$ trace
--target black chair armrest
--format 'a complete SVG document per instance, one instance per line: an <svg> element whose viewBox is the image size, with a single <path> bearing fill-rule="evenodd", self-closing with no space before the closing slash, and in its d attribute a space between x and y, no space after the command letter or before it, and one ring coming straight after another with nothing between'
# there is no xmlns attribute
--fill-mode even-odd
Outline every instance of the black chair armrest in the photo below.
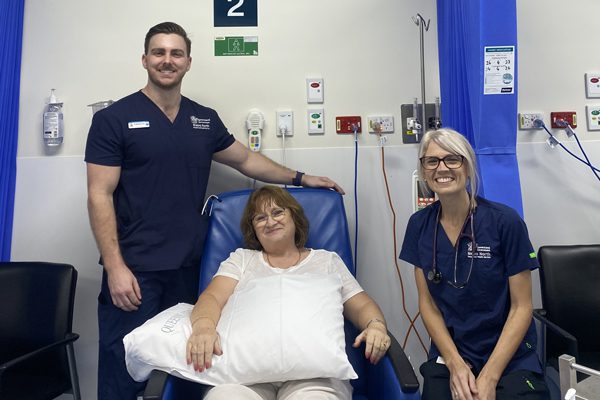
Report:
<svg viewBox="0 0 600 400"><path fill-rule="evenodd" d="M388 350L387 354L390 358L391 364L398 379L403 392L411 393L416 392L419 388L419 382L412 366L404 351L394 336L388 330L388 334L391 340L390 348Z"/></svg>
<svg viewBox="0 0 600 400"><path fill-rule="evenodd" d="M78 339L79 335L75 333L68 333L64 339L58 341L40 348L11 360L8 361L0 365L0 375L6 370L25 361L29 360L47 352L61 346L66 346L72 343Z"/></svg>
<svg viewBox="0 0 600 400"><path fill-rule="evenodd" d="M180 398L173 394L179 392L185 398L192 398L191 395L202 397L210 387L203 385L187 381L169 374L163 371L153 370L147 383L143 396L143 400L163 400L166 393L170 393L169 398ZM392 334L388 332L391 340L391 344L386 355L390 360L393 369L403 392L408 393L413 393L419 391L419 382L412 366L400 344Z"/></svg>
<svg viewBox="0 0 600 400"><path fill-rule="evenodd" d="M147 382L146 387L143 393L143 399L146 400L187 399L202 399L208 390L213 387L193 382L171 375L166 372L158 370L153 370Z"/></svg>
<svg viewBox="0 0 600 400"><path fill-rule="evenodd" d="M549 329L554 333L561 337L566 343L568 347L568 354L574 355L576 358L578 355L578 343L576 338L571 334L567 331L562 328L551 321L546 317L546 311L543 309L533 309L533 317L542 323L545 327Z"/></svg>
<svg viewBox="0 0 600 400"><path fill-rule="evenodd" d="M143 400L157 400L162 399L169 376L167 372L157 370L153 370L148 380L143 396Z"/></svg>

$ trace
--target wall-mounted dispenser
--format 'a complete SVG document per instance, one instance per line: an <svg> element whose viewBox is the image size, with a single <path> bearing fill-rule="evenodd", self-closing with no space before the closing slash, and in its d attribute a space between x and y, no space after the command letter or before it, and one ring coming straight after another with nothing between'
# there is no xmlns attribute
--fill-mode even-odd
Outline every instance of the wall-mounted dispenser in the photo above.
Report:
<svg viewBox="0 0 600 400"><path fill-rule="evenodd" d="M107 107L114 103L114 101L112 100L107 100L103 101L100 101L87 105L92 108L92 111L94 115L97 111L98 111Z"/></svg>
<svg viewBox="0 0 600 400"><path fill-rule="evenodd" d="M63 103L58 100L54 93L55 89L51 89L51 93L46 110L43 115L43 138L45 145L52 147L61 145L63 143L64 133L64 123L62 109Z"/></svg>

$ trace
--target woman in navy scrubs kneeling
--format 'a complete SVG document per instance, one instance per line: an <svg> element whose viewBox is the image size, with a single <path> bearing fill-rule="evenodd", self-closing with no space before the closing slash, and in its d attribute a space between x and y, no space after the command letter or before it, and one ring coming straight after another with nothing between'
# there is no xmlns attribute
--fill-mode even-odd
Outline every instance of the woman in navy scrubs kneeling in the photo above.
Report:
<svg viewBox="0 0 600 400"><path fill-rule="evenodd" d="M429 132L422 139L419 152L419 175L437 195L439 200L411 216L407 228L400 258L414 265L419 298L419 310L432 341L429 358L420 368L424 381L422 399L465 399L469 400L506 399L549 399L536 350L536 331L532 316L531 270L538 268L536 256L529 239L525 223L513 209L477 196L477 166L474 152L468 141L458 132L446 128Z"/></svg>

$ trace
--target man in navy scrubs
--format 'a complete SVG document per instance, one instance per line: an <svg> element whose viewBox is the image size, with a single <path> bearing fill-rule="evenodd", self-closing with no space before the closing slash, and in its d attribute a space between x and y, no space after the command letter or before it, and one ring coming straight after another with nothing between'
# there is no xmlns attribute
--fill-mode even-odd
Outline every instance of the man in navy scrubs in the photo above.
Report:
<svg viewBox="0 0 600 400"><path fill-rule="evenodd" d="M165 22L152 27L146 35L142 63L148 74L147 86L94 115L87 142L85 158L88 178L88 206L91 226L101 254L101 263L104 267L101 292L98 298L99 354L98 400L134 399L145 384L132 381L126 370L122 339L129 332L159 312L179 302L195 303L197 297L198 267L204 230L201 213L212 160L231 166L245 175L265 182L303 186L331 188L343 193L342 189L329 178L307 175L281 166L258 153L250 151L229 133L215 111L200 105L181 95L181 81L191 66L191 42L184 29L175 23Z"/></svg>

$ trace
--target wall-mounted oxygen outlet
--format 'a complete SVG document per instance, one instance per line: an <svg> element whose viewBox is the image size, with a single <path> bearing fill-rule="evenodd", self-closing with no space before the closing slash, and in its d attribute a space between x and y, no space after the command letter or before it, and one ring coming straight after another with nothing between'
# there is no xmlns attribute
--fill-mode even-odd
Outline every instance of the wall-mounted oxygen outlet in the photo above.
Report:
<svg viewBox="0 0 600 400"><path fill-rule="evenodd" d="M434 103L427 103L425 107L425 122L420 121L421 110L422 108L421 104L416 105L412 104L401 104L401 130L403 143L419 143L423 135L426 131L442 127L442 122L440 118L441 112L441 104L439 107ZM416 116L414 111L416 107Z"/></svg>
<svg viewBox="0 0 600 400"><path fill-rule="evenodd" d="M378 133L394 133L394 116L367 116L368 128L368 132L373 134Z"/></svg>
<svg viewBox="0 0 600 400"><path fill-rule="evenodd" d="M542 113L520 113L518 120L520 130L534 130L543 129L540 127L536 127L534 122L536 119L543 120L543 116Z"/></svg>
<svg viewBox="0 0 600 400"><path fill-rule="evenodd" d="M361 133L361 116L340 116L336 118L336 133L341 134L352 134L356 131L357 133Z"/></svg>
<svg viewBox="0 0 600 400"><path fill-rule="evenodd" d="M566 112L551 112L551 127L557 129L561 129L566 127L565 122L569 124L573 128L577 128L577 117L576 112L572 111Z"/></svg>
<svg viewBox="0 0 600 400"><path fill-rule="evenodd" d="M278 137L284 136L293 136L293 110L278 110L277 113L276 131Z"/></svg>

